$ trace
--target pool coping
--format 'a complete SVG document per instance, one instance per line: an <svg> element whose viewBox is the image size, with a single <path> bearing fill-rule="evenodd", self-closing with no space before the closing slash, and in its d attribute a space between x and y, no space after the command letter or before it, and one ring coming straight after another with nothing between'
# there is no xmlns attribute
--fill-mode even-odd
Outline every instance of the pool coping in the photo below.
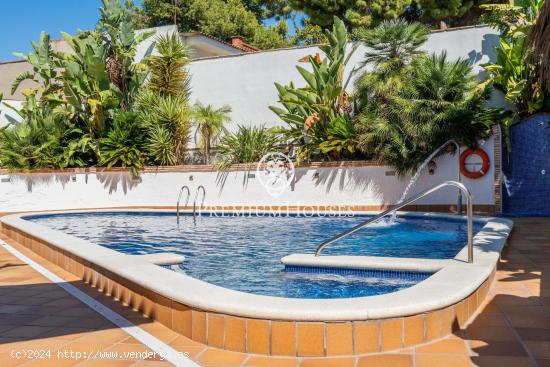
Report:
<svg viewBox="0 0 550 367"><path fill-rule="evenodd" d="M514 223L509 219L489 217L485 218L476 217L474 221L485 222L484 226L474 238L474 264L465 263L466 248L462 249L454 259L448 260L418 261L402 260L410 266L428 265L440 270L427 279L411 287L396 292L374 296L339 299L303 299L263 296L223 288L153 264L143 259L124 254L26 220L25 217L38 215L104 212L149 212L154 213L175 211L158 209L98 209L38 212L13 214L1 218L2 223L83 259L142 287L187 306L205 311L257 319L300 321L339 321L372 320L413 315L441 309L462 301L478 289L490 276L494 270L502 249ZM379 258L377 263L363 256L364 267L368 263L393 269L398 269L395 264L397 258ZM400 212L400 215L419 217L451 218L456 219L456 215L445 214ZM318 261L330 262L332 256L321 256ZM353 212L368 215L376 212Z"/></svg>

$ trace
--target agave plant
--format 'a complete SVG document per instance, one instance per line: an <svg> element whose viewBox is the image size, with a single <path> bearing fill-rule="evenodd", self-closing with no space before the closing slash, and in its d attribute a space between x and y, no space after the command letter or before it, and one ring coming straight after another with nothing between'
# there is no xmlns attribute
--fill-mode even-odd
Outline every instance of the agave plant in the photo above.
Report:
<svg viewBox="0 0 550 367"><path fill-rule="evenodd" d="M292 83L285 86L275 83L279 96L279 102L283 107L272 106L268 107L289 125L289 129L283 131L288 139L300 144L301 155L305 157L320 151L319 146L327 137L327 125L339 117L350 115L352 107L350 99L344 90L353 73L353 69L346 82L344 78L344 70L357 45L353 46L351 50L347 53L348 35L344 23L339 19L335 17L332 31L325 31L329 43L319 46L325 57L321 60L313 56L309 56L311 71L301 66L295 67L306 82L306 87L298 88Z"/></svg>
<svg viewBox="0 0 550 367"><path fill-rule="evenodd" d="M200 145L206 158L206 163L210 163L210 153L212 144L217 141L222 131L225 123L231 120L229 114L231 112L231 108L226 105L216 109L216 108L211 105L204 105L197 102L193 108L192 114L196 127L196 132L200 137Z"/></svg>

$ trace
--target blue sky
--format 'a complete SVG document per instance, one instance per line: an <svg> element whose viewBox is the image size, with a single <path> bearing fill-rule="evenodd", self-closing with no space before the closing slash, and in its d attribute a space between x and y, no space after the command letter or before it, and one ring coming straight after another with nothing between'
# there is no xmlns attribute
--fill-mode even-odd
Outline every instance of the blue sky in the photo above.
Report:
<svg viewBox="0 0 550 367"><path fill-rule="evenodd" d="M29 41L39 39L40 32L44 30L49 33L52 39L61 38L60 31L64 31L73 34L79 29L90 29L94 27L99 16L99 10L101 0L8 0L2 2L2 19L0 23L0 61L4 61L18 59L11 53L16 52L28 53L32 48ZM269 20L265 23L269 25L274 21ZM135 0L136 4L140 5L140 0ZM292 28L291 21L288 26Z"/></svg>
<svg viewBox="0 0 550 367"><path fill-rule="evenodd" d="M49 33L52 38L60 38L60 30L73 34L78 29L90 29L94 27L99 15L100 0L9 0L2 2L2 19L0 23L0 61L18 59L11 53L16 52L28 53L31 49L30 40L38 40L40 32L43 30Z"/></svg>

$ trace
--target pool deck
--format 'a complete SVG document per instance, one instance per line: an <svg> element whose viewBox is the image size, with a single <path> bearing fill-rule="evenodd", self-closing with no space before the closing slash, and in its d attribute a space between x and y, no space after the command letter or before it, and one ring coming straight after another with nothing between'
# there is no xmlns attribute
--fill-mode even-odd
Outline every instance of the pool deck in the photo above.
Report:
<svg viewBox="0 0 550 367"><path fill-rule="evenodd" d="M175 349L189 354L190 358L202 366L215 367L251 366L260 367L341 367L365 367L388 366L394 367L461 366L496 366L501 367L550 366L550 218L518 218L502 256L495 282L487 299L473 323L453 336L413 348L395 351L390 353L328 358L288 358L259 356L221 350L200 344L146 318L97 291L73 275L48 262L1 234L1 239L33 260ZM145 366L170 365L157 357L148 359L130 358L126 353L147 351L147 347L110 322L4 249L0 247L0 366ZM117 353L118 359L78 359L57 357L58 351L62 353L102 351ZM52 357L43 359L13 358L13 352L31 351L51 351Z"/></svg>

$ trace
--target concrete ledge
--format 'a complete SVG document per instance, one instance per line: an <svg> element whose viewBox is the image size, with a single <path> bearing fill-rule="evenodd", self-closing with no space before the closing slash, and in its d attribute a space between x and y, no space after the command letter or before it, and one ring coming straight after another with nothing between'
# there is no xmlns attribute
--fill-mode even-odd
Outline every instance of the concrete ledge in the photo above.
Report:
<svg viewBox="0 0 550 367"><path fill-rule="evenodd" d="M155 254L132 255L133 257L143 259L153 264L158 265L173 265L182 263L185 259L185 256L172 253L153 253Z"/></svg>

